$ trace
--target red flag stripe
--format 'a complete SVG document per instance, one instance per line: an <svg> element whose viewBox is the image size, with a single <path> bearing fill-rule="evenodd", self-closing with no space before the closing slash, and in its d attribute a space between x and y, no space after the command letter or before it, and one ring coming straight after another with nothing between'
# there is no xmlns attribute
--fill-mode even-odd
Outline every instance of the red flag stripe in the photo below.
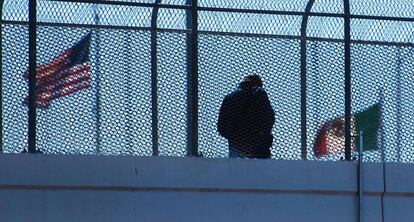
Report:
<svg viewBox="0 0 414 222"><path fill-rule="evenodd" d="M337 117L327 121L321 126L317 132L313 145L313 149L315 156L319 157L325 155L341 152L344 152L345 146L345 121L344 117ZM354 128L354 117L352 114L351 119L351 133Z"/></svg>
<svg viewBox="0 0 414 222"><path fill-rule="evenodd" d="M49 90L38 95L36 101L36 105L41 108L47 108L52 100L69 95L70 94L82 89L88 88L91 86L90 81L90 79L80 79L66 85L57 90ZM26 96L25 99L25 103L28 104L28 96Z"/></svg>
<svg viewBox="0 0 414 222"><path fill-rule="evenodd" d="M60 93L56 93L58 94L52 96L51 100L52 100L69 95L70 94L82 89L88 88L91 86L90 81L82 81L84 82L80 82L80 83L67 86L58 91Z"/></svg>
<svg viewBox="0 0 414 222"><path fill-rule="evenodd" d="M319 157L320 156L329 154L328 153L328 140L327 136L328 130L328 124L324 123L320 128L317 133L317 136L314 142L314 148L313 146L315 156Z"/></svg>
<svg viewBox="0 0 414 222"><path fill-rule="evenodd" d="M74 68L67 72L66 78L58 82L51 82L51 85L45 86L37 90L37 105L40 107L47 107L51 100L55 99L54 98L53 94L59 91L77 84L87 81L90 87L90 73L89 75L90 68L88 65L81 67L79 66ZM69 90L70 93L77 91L76 86L74 90ZM25 101L27 104L28 100L28 96L26 96ZM87 87L81 87L82 89ZM65 95L68 93L64 93Z"/></svg>
<svg viewBox="0 0 414 222"><path fill-rule="evenodd" d="M36 106L39 108L47 108L49 106L50 102L50 96L45 94L41 96L37 96L36 101ZM24 101L25 104L28 105L28 96L25 96Z"/></svg>
<svg viewBox="0 0 414 222"><path fill-rule="evenodd" d="M73 49L69 48L62 53L50 62L41 66L37 67L36 71L39 73L47 72L48 69L51 69L55 68L60 65L66 63L66 62L69 57L73 52Z"/></svg>
<svg viewBox="0 0 414 222"><path fill-rule="evenodd" d="M40 82L43 81L57 72L66 66L65 63L67 63L67 60L71 54L73 50L71 49L70 49L65 50L65 51L48 63L37 67L36 70L36 80ZM28 79L29 75L29 71L24 72L24 78Z"/></svg>
<svg viewBox="0 0 414 222"><path fill-rule="evenodd" d="M40 88L47 87L47 86L66 78L71 75L73 75L77 73L85 70L90 71L90 68L89 63L84 63L84 64L73 67L69 69L66 68L61 70L58 70L54 75L42 80L37 82L37 87Z"/></svg>
<svg viewBox="0 0 414 222"><path fill-rule="evenodd" d="M38 95L43 97L47 97L43 95L45 95L59 91L63 89L72 85L75 85L82 82L86 81L90 82L90 78L88 76L84 76L84 77L68 80L69 81L58 83L60 84L55 85L52 87L46 88L42 93L41 91Z"/></svg>
<svg viewBox="0 0 414 222"><path fill-rule="evenodd" d="M45 88L49 88L60 83L60 82L64 82L68 80L66 79L70 79L79 78L85 76L89 76L89 73L91 69L88 63L84 63L86 64L79 65L72 68L68 70L63 72L55 77L46 82L43 82L43 84L36 86L41 90Z"/></svg>
<svg viewBox="0 0 414 222"><path fill-rule="evenodd" d="M67 77L69 78L54 83L54 84L47 87L45 87L39 90L39 94L51 92L54 92L63 88L69 86L73 84L76 84L83 81L90 81L90 77L88 72L84 71L85 72L80 73L75 76Z"/></svg>

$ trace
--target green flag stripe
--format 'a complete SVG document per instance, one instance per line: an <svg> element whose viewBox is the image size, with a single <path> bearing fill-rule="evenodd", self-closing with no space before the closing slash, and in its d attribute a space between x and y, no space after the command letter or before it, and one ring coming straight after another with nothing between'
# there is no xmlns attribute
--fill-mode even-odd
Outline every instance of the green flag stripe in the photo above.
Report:
<svg viewBox="0 0 414 222"><path fill-rule="evenodd" d="M361 130L363 133L363 146L364 150L378 150L378 131L380 123L379 124L380 114L380 104L378 103L365 110L354 115L355 121L355 129L358 134ZM359 135L355 141L355 147L359 147L360 142Z"/></svg>

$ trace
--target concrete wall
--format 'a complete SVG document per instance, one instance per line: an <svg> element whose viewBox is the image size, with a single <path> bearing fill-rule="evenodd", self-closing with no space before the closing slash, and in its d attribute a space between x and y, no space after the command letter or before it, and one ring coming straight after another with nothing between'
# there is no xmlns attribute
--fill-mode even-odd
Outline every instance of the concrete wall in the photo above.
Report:
<svg viewBox="0 0 414 222"><path fill-rule="evenodd" d="M114 221L146 221L150 222L185 221L283 221L348 222L357 221L357 168L354 162L324 162L269 160L215 159L166 157L139 157L36 155L24 154L18 155L4 154L0 156L0 222L18 221L42 222L49 221L69 222ZM369 163L364 167L364 214L366 222L414 222L414 165L390 164L385 165Z"/></svg>

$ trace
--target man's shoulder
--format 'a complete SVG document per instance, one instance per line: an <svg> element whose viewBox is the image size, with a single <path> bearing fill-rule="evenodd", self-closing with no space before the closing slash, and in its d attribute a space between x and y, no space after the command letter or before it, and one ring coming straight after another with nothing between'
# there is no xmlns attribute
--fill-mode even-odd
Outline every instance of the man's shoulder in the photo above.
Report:
<svg viewBox="0 0 414 222"><path fill-rule="evenodd" d="M244 99L250 96L259 97L268 97L267 94L267 93L262 87L259 87L255 88L245 89L239 88L230 93L226 95L224 99L228 101L231 100L235 100Z"/></svg>
<svg viewBox="0 0 414 222"><path fill-rule="evenodd" d="M233 91L225 96L225 99L228 99L226 100L236 98L238 96L242 93L242 90L241 89L237 89Z"/></svg>

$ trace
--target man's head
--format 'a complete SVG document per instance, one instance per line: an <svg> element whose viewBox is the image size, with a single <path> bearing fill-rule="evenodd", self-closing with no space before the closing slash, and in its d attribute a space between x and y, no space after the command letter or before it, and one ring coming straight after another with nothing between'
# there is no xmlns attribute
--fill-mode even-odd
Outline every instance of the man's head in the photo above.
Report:
<svg viewBox="0 0 414 222"><path fill-rule="evenodd" d="M255 74L247 74L243 79L241 83L243 85L248 85L254 87L261 87L263 86L263 82L259 75Z"/></svg>

